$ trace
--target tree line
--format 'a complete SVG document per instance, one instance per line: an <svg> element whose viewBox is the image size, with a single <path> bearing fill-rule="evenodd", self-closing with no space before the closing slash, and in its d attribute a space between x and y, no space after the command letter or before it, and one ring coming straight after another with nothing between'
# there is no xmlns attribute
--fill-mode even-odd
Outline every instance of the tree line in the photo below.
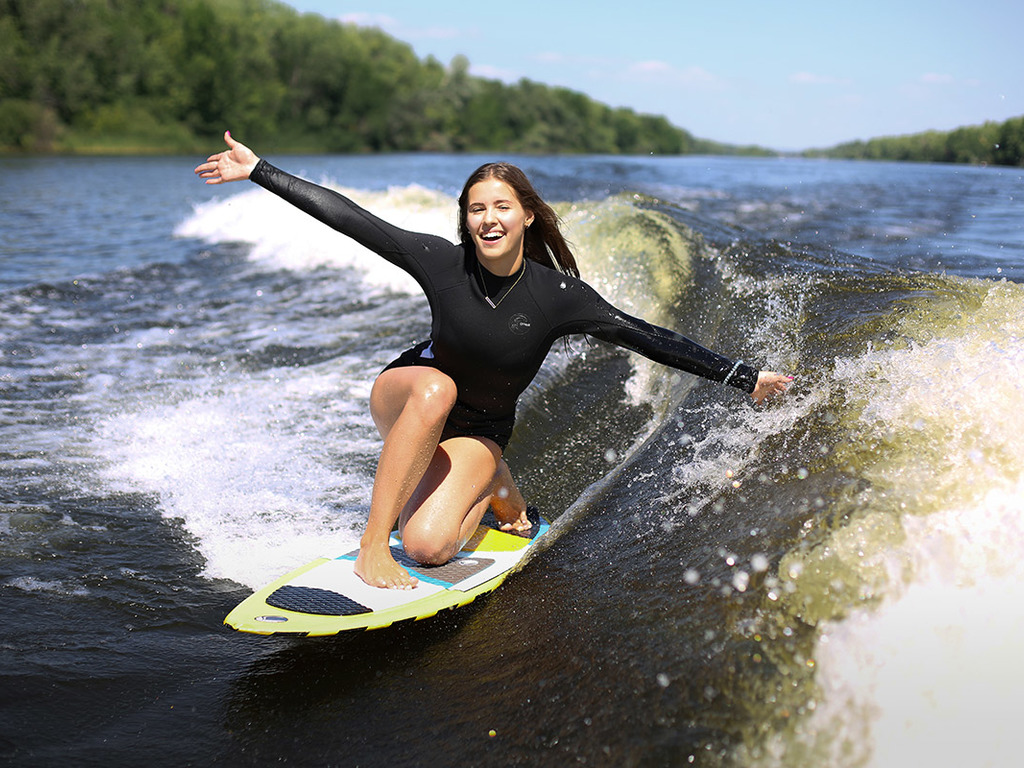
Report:
<svg viewBox="0 0 1024 768"><path fill-rule="evenodd" d="M512 85L469 75L469 62L460 55L446 66L431 57L421 61L409 46L377 30L347 25L312 14L301 14L276 0L0 0L0 147L8 151L51 152L190 152L208 146L226 127L271 151L377 152L398 151L474 151L686 154L752 151L698 139L664 118L605 106L577 92L524 80Z"/></svg>
<svg viewBox="0 0 1024 768"><path fill-rule="evenodd" d="M876 138L868 140L845 143L830 149L805 152L804 156L868 160L904 161L1015 166L1024 166L1024 116L1001 122L987 122L983 125L963 127L947 132L931 131L901 136Z"/></svg>
<svg viewBox="0 0 1024 768"><path fill-rule="evenodd" d="M739 147L697 138L664 118L600 104L581 93L525 80L512 84L470 76L468 60L460 55L446 65L429 56L421 61L410 47L378 30L347 25L312 14L302 14L276 0L0 0L0 152L204 152L226 127L268 151L347 152L396 151L635 154L774 154L758 147ZM840 158L1024 165L1024 120L1023 116L1003 123L854 142L803 154Z"/></svg>

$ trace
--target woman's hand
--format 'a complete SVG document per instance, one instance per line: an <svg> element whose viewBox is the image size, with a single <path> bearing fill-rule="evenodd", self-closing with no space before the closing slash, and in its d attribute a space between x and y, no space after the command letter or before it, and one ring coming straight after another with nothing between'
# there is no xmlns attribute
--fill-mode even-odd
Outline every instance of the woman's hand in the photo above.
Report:
<svg viewBox="0 0 1024 768"><path fill-rule="evenodd" d="M769 399L783 394L793 380L793 377L769 371L760 371L755 388L751 396L755 403L761 404Z"/></svg>
<svg viewBox="0 0 1024 768"><path fill-rule="evenodd" d="M514 482L506 462L502 459L499 464L495 477L494 486L490 502L490 507L502 531L523 532L531 529L532 524L527 515L527 504Z"/></svg>
<svg viewBox="0 0 1024 768"><path fill-rule="evenodd" d="M512 532L522 532L529 531L532 527L532 523L528 518L525 510L520 513L515 517L510 519L504 518L492 505L492 509L495 513L495 517L500 523L499 527L501 531Z"/></svg>
<svg viewBox="0 0 1024 768"><path fill-rule="evenodd" d="M200 178L205 179L205 184L218 184L234 181L248 179L260 159L247 147L231 138L230 131L225 131L224 139L230 149L210 156L206 162L196 167L195 172Z"/></svg>

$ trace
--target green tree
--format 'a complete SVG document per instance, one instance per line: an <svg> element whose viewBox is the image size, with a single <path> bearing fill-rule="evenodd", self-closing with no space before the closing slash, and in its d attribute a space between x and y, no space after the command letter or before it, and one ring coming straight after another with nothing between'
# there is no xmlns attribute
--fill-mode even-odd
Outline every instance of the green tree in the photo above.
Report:
<svg viewBox="0 0 1024 768"><path fill-rule="evenodd" d="M995 149L995 161L1001 165L1024 166L1024 116L1005 121L1000 127L996 141L997 145Z"/></svg>
<svg viewBox="0 0 1024 768"><path fill-rule="evenodd" d="M203 150L227 127L270 151L285 148L336 151L493 150L507 152L645 152L728 151L727 147L699 141L662 118L609 108L578 92L523 80L511 85L470 76L469 60L457 56L446 68L432 58L420 62L411 47L375 29L365 29L297 12L277 0L0 0L0 147L10 150L46 151Z"/></svg>

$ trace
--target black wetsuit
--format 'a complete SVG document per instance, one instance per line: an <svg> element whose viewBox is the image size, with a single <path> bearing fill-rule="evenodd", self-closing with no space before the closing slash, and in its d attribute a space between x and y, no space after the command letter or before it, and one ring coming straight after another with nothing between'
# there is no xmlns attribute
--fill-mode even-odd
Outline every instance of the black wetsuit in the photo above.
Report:
<svg viewBox="0 0 1024 768"><path fill-rule="evenodd" d="M251 180L408 272L424 290L432 312L431 338L408 351L391 365L428 365L448 374L458 386L457 403L449 417L444 436L467 435L491 438L504 449L512 432L518 398L534 378L555 339L572 334L586 334L639 353L655 361L719 382L729 378L729 383L749 393L755 389L757 371L711 351L678 334L627 315L605 301L587 283L525 258L522 271L504 279L479 268L475 250L434 235L411 233L379 219L340 194L291 175L261 160L251 174ZM498 305L493 308L486 297Z"/></svg>

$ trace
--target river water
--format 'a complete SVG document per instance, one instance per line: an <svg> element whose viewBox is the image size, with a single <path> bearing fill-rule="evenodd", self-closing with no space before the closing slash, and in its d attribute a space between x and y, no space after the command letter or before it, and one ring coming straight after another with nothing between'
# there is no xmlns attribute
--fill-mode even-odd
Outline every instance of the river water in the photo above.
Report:
<svg viewBox="0 0 1024 768"><path fill-rule="evenodd" d="M616 305L731 356L797 376L788 398L760 409L741 394L584 339L556 346L525 398L507 458L528 498L555 521L549 542L497 592L465 609L408 627L356 636L305 640L245 636L222 627L223 615L260 583L321 553L353 547L365 522L378 442L366 405L375 372L430 329L425 302L408 277L249 183L210 188L194 180L191 158L0 159L0 757L17 766L268 764L362 766L470 765L767 766L1018 765L1015 714L1024 673L1019 651L1024 606L1024 186L1020 169L725 158L514 157L561 212L585 278ZM455 195L481 156L271 157L281 167L338 188L397 225L455 237Z"/></svg>

